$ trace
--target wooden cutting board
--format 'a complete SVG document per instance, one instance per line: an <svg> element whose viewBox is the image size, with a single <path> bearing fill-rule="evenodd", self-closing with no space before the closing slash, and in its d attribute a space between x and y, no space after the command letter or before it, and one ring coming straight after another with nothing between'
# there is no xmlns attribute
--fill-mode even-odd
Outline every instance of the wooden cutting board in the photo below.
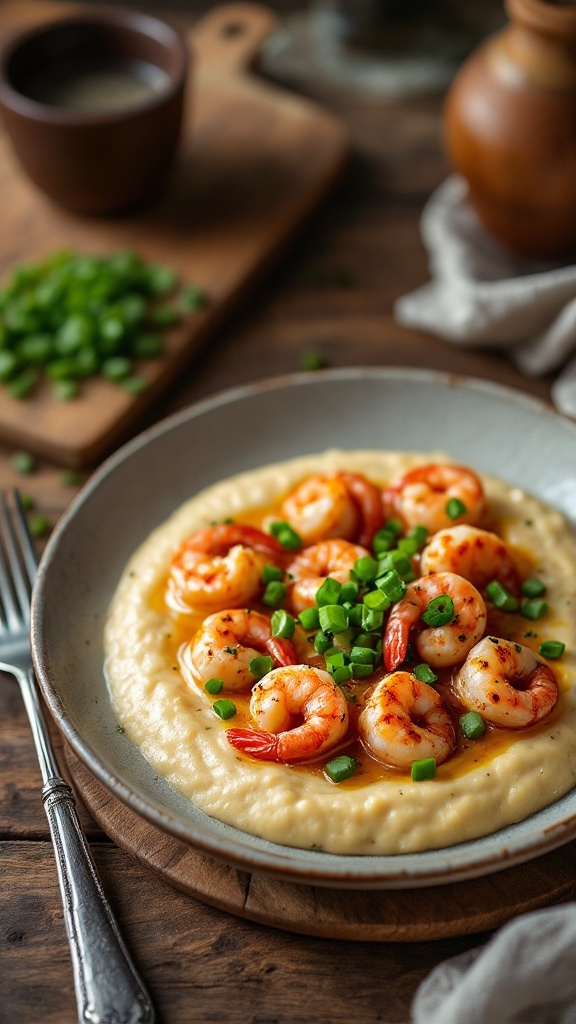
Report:
<svg viewBox="0 0 576 1024"><path fill-rule="evenodd" d="M117 845L174 887L206 903L252 921L301 934L356 941L405 942L441 939L484 932L498 927L519 914L574 899L576 892L576 842L527 863L475 880L427 888L400 890L356 891L294 884L240 870L205 856L142 819L102 786L66 744L66 761L72 781L96 821Z"/></svg>
<svg viewBox="0 0 576 1024"><path fill-rule="evenodd" d="M247 295L288 240L328 192L345 165L348 149L347 132L336 118L314 104L259 79L250 70L261 45L275 26L276 16L265 7L249 3L233 3L211 9L190 33L191 71L181 151L166 193L160 203L137 216L121 218L85 218L58 209L26 179L16 162L7 139L0 132L0 280L4 281L15 264L38 259L60 247L98 255L129 247L147 259L173 267L183 283L201 285L209 299L204 309L188 316L167 337L166 356L143 363L137 371L149 381L147 391L136 397L101 379L87 380L81 396L67 402L54 401L47 386L25 402L12 399L0 386L0 438L73 468L93 464L123 439L154 400L181 375L207 336ZM23 24L71 11L67 5L11 0L0 7L0 35Z"/></svg>

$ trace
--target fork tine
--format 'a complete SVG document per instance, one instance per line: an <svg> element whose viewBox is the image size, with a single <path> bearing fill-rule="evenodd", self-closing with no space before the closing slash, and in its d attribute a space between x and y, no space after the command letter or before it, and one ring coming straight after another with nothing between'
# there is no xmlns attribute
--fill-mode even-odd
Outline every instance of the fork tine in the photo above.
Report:
<svg viewBox="0 0 576 1024"><path fill-rule="evenodd" d="M8 625L15 629L23 623L28 624L30 616L30 597L37 564L33 546L28 531L19 497L16 491L12 495L13 509L6 495L0 495L0 540L3 557L0 566L0 575L4 608Z"/></svg>

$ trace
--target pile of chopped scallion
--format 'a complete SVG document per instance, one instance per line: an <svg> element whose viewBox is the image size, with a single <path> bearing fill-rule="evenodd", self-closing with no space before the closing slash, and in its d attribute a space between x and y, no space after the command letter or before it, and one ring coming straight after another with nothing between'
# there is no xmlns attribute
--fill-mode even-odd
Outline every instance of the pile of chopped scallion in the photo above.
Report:
<svg viewBox="0 0 576 1024"><path fill-rule="evenodd" d="M147 381L137 371L139 361L161 355L164 349L164 331L178 322L184 313L200 309L206 298L198 286L181 287L173 270L164 266L148 263L133 251L120 251L108 256L83 255L61 250L39 262L17 267L0 293L0 380L13 398L23 399L31 395L43 379L49 380L55 397L64 401L76 396L84 379L97 375L107 378L133 394L144 390Z"/></svg>

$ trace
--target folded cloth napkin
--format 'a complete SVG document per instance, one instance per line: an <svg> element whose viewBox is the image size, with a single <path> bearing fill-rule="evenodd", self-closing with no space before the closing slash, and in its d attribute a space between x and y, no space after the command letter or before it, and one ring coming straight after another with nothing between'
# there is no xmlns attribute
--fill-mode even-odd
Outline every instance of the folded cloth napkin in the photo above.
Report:
<svg viewBox="0 0 576 1024"><path fill-rule="evenodd" d="M530 376L538 376L561 370L552 387L552 399L559 410L576 416L576 265L563 265L516 256L493 239L483 227L467 200L467 186L461 177L452 174L432 195L424 209L421 221L422 238L428 253L431 281L413 292L398 299L394 307L395 318L400 324L434 333L455 344L469 346L488 346L506 350L522 372Z"/></svg>
<svg viewBox="0 0 576 1024"><path fill-rule="evenodd" d="M554 908L525 914L500 929L487 945L478 950L470 950L437 966L420 986L412 1006L413 1024L576 1024L576 904L571 903Z"/></svg>

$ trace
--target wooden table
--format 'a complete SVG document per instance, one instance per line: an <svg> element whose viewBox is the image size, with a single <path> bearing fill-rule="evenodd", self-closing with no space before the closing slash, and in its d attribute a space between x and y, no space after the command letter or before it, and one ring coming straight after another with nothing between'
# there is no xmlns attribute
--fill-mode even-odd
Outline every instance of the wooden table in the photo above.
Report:
<svg viewBox="0 0 576 1024"><path fill-rule="evenodd" d="M347 176L260 289L208 344L189 372L150 419L157 419L226 386L298 370L305 351L320 351L331 365L422 366L467 373L507 383L547 398L550 381L525 380L506 360L478 351L463 351L396 325L392 315L393 300L426 280L426 262L417 224L424 201L448 171L441 145L441 96L391 101L368 100L316 85L307 90L346 120L353 138L354 154ZM303 937L238 919L173 890L118 849L83 810L83 818L107 894L164 1024L188 1024L201 1021L264 1024L405 1022L417 985L440 960L485 942L487 935L428 943L396 944L358 943ZM40 798L40 779L26 718L15 683L3 678L0 690L0 1020L25 1024L72 1024L77 1017L52 847ZM16 474L9 461L11 450L0 449L0 487L18 486L35 498L38 510L54 522L75 494L75 487L62 482L61 468L44 462L26 480Z"/></svg>

